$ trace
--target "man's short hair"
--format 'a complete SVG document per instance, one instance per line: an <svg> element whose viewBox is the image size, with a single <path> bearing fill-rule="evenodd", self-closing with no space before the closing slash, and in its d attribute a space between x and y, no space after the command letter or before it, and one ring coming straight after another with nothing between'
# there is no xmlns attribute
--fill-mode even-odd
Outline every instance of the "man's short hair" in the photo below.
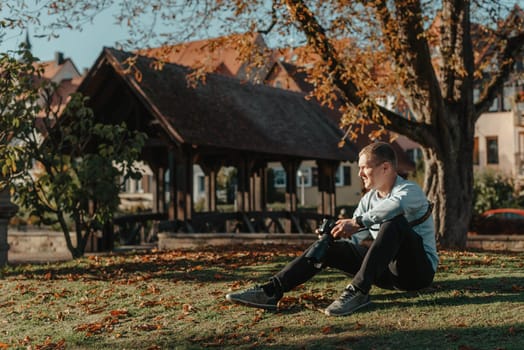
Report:
<svg viewBox="0 0 524 350"><path fill-rule="evenodd" d="M375 142L366 146L359 152L359 156L366 155L370 159L377 165L382 163L387 162L391 163L394 169L397 170L397 159L396 154L394 150L390 144L386 142Z"/></svg>

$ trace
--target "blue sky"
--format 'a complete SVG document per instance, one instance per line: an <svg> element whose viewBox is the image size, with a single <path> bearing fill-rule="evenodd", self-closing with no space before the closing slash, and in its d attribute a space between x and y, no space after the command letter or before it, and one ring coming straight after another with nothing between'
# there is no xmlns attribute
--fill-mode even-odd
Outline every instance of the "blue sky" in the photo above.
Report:
<svg viewBox="0 0 524 350"><path fill-rule="evenodd" d="M48 34L49 30L45 31L42 27L28 27L33 55L44 61L53 60L56 51L62 52L65 57L70 57L81 72L85 68L91 68L96 59L102 51L104 46L114 47L117 42L123 42L132 36L127 26L117 25L114 16L119 10L115 4L114 6L96 15L93 21L83 25L81 30L64 29L58 32L59 38L38 37L42 34ZM3 32L0 28L0 53L9 50L16 50L21 43L25 41L27 31L19 29ZM184 39L197 40L204 38L215 37L226 34L219 32L220 25L212 20L207 21L208 29L197 30L199 37ZM169 33L173 34L176 29L177 23L157 21L155 25L155 33ZM44 14L38 17L43 25L50 23L57 19ZM0 0L0 19L11 16L2 10L2 4ZM141 17L141 23L149 24L150 18L146 15ZM187 18L191 21L191 11L186 17L183 13L179 18ZM183 26L187 24L182 20L178 24ZM200 21L195 21L190 23L197 25ZM156 46L154 42L150 42L149 45ZM1 34L5 34L2 39Z"/></svg>
<svg viewBox="0 0 524 350"><path fill-rule="evenodd" d="M116 41L121 41L127 38L127 32L125 28L116 25L114 20L110 12L106 11L98 15L92 23L84 25L82 31L74 30L63 30L59 32L59 37L50 39L35 37L36 28L29 28L30 41L32 46L32 53L41 60L45 61L53 59L56 51L62 51L65 57L70 57L81 72L85 68L90 68L102 50L103 46L114 46ZM0 51L15 50L21 42L24 42L26 35L24 30L8 31L0 44Z"/></svg>

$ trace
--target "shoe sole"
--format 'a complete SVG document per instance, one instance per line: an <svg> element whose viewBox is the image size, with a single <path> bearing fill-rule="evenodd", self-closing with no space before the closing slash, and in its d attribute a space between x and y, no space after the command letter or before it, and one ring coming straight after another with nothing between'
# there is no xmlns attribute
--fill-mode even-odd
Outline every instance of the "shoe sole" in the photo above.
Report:
<svg viewBox="0 0 524 350"><path fill-rule="evenodd" d="M355 308L347 312L343 313L332 313L327 310L328 309L324 310L324 314L328 316L346 316L351 314L371 304L371 301L367 301L366 303L362 304Z"/></svg>
<svg viewBox="0 0 524 350"><path fill-rule="evenodd" d="M248 306L258 308L260 308L268 310L277 310L277 305L267 304L260 304L246 301L242 299L239 299L233 298L229 295L226 295L226 300L227 300L234 303Z"/></svg>

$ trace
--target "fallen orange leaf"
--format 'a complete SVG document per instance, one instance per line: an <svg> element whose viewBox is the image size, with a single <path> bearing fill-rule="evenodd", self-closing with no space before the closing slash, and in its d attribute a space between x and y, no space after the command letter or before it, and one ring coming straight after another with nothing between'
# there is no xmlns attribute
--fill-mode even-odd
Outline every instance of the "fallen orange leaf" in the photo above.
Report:
<svg viewBox="0 0 524 350"><path fill-rule="evenodd" d="M129 312L127 310L123 309L121 310L113 310L109 313L113 316L118 317L128 316L129 314Z"/></svg>
<svg viewBox="0 0 524 350"><path fill-rule="evenodd" d="M330 326L326 326L322 328L322 332L323 334L327 334L331 333L332 329L332 327Z"/></svg>

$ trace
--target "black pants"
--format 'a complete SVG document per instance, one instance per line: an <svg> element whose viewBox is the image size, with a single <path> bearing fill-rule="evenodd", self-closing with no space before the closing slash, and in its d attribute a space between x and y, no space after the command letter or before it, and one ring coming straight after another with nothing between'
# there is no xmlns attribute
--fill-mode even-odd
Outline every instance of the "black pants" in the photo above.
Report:
<svg viewBox="0 0 524 350"><path fill-rule="evenodd" d="M422 239L417 233L412 230L404 216L398 216L393 219L385 222L381 225L377 236L369 248L354 244L348 240L337 240L329 248L323 267L331 267L339 269L353 276L352 284L367 294L373 284L385 289L417 290L429 286L433 280L435 272L424 250ZM309 262L304 256L307 250L302 255L296 258L275 275L282 289L282 292L286 292L309 280L321 270Z"/></svg>

